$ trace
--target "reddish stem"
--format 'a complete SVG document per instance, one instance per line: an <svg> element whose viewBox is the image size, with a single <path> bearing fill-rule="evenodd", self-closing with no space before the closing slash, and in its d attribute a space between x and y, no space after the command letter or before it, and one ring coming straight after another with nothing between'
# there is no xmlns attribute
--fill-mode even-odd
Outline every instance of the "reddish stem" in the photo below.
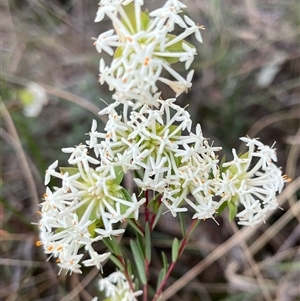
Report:
<svg viewBox="0 0 300 301"><path fill-rule="evenodd" d="M149 266L150 262L149 264L148 260L145 260L145 271L147 279L147 283L145 285L144 283L143 292L143 301L147 301L148 293L148 282L149 278L148 280L149 276Z"/></svg>
<svg viewBox="0 0 300 301"><path fill-rule="evenodd" d="M119 261L122 265L124 269L124 274L128 283L129 283L130 289L133 291L131 292L135 292L134 283L133 285L132 279L128 272L126 263L125 262L123 256L119 255L121 256L117 256L117 257Z"/></svg>
<svg viewBox="0 0 300 301"><path fill-rule="evenodd" d="M168 279L176 264L176 262L178 259L182 254L189 240L190 236L197 225L198 224L198 220L196 218L192 223L188 231L185 236L182 240L179 247L178 254L176 261L172 262L168 269L166 274L160 285L157 290L155 295L152 300L152 301L156 301L159 297L161 294L164 287L165 286Z"/></svg>
<svg viewBox="0 0 300 301"><path fill-rule="evenodd" d="M137 226L142 233L145 233L145 230L137 223L135 219L132 219L133 223Z"/></svg>

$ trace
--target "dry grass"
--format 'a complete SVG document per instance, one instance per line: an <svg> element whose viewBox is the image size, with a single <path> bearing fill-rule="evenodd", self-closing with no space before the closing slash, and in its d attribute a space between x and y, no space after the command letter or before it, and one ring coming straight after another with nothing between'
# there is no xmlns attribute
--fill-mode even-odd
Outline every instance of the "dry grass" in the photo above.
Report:
<svg viewBox="0 0 300 301"><path fill-rule="evenodd" d="M277 141L278 163L291 180L278 199L283 210L277 210L268 216L267 223L254 228L239 228L233 223L229 224L225 215L219 219L220 227L210 221L201 223L173 274L162 300L280 301L300 300L299 282L300 278L299 227L300 208L299 197L300 180L299 161L299 101L300 97L299 18L300 4L295 0L247 0L241 1L189 0L188 13L207 29L203 32L204 44L199 46L199 53L195 66L195 80L191 92L179 100L182 105L189 104L189 110L195 122L201 122L206 137L212 137L216 144L224 146L224 153L229 156L231 147L239 147L238 138L247 134L253 137L259 136L267 145ZM38 238L38 228L30 222L38 222L38 204L44 192L43 171L58 157L62 166L66 159L60 152L60 147L71 146L83 141L98 110L104 107L100 97L109 102L109 95L106 87L101 87L97 82L99 56L93 48L91 38L105 29L93 22L97 1L79 0L60 1L24 0L4 0L1 9L2 29L1 108L1 199L0 210L1 260L0 299L9 301L58 300L90 301L97 293L96 281L99 277L97 270L85 270L82 275L58 276L56 264L47 260L42 251L34 245ZM19 92L28 81L38 82L46 89L49 103L38 117L28 118L23 115ZM159 256L161 250L168 250L172 236L179 234L175 220L165 215L159 225L154 241L154 258ZM154 261L152 272L154 280L160 265ZM108 263L103 270L107 272L115 269ZM129 241L124 237L124 249ZM158 4L159 0L152 0L151 4ZM163 91L166 98L170 91Z"/></svg>

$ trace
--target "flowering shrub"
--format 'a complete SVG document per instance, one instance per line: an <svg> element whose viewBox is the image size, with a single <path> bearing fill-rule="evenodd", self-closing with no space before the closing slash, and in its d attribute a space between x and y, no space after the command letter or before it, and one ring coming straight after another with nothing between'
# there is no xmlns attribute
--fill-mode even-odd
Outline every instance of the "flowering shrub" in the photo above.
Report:
<svg viewBox="0 0 300 301"><path fill-rule="evenodd" d="M101 0L95 21L100 22L106 17L110 18L114 28L100 34L94 43L98 52L106 51L112 58L110 64L100 59L100 84L106 83L113 92L114 102L99 113L107 115L108 120L103 133L97 131L97 121L93 119L88 141L75 147L64 148L63 152L70 155L68 162L71 167L61 167L58 172L58 161L54 162L46 171L45 184L48 185L51 177L61 179L61 187L47 188L41 208L40 231L41 241L46 253L57 258L60 268L70 272L81 273L82 266L95 266L102 271L101 264L110 258L120 270L99 281L100 290L105 290L107 300L135 300L141 293L147 301L149 271L148 267L151 261L151 234L162 213L166 211L176 217L192 210L194 222L187 232L182 224L183 238L180 242L175 237L172 247L172 263L165 266L159 274L157 288L152 300L157 300L176 261L183 251L191 233L200 220L213 219L227 207L230 219L239 218L239 224L254 226L264 221L269 210L277 209L276 194L281 192L284 182L280 169L275 165L276 159L275 150L256 139L245 137L241 138L248 148L246 153L239 155L232 149L233 159L228 162L219 161L218 153L222 147L214 146L202 134L201 126L197 124L193 133L192 121L187 110L175 104L176 98L163 99L156 85L159 80L173 89L176 97L191 87L193 70L189 71L185 80L171 65L177 62L185 63L185 70L190 68L197 48L184 39L193 34L198 42L202 42L199 26L181 12L186 6L178 0L168 0L162 7L150 12L142 9L143 0ZM137 233L137 240L130 243L139 278L143 286L143 291L138 291L138 285L133 282L132 267L123 257L121 248L114 237L125 232L117 226L126 219ZM138 195L127 190L121 183L127 173L133 174L133 180L139 191ZM100 239L108 246L108 252L100 254L93 248ZM183 31L177 35L172 34L176 26ZM173 80L162 76L162 71L167 71ZM142 207L144 217L139 216ZM85 253L89 259L83 259ZM88 153L95 153L94 158Z"/></svg>

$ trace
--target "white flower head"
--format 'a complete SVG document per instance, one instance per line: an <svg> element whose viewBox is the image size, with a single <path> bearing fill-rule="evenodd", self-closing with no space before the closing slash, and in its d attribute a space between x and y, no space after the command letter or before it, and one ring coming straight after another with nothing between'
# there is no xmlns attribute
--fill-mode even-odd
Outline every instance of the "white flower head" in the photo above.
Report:
<svg viewBox="0 0 300 301"><path fill-rule="evenodd" d="M44 106L48 103L47 94L45 90L42 86L37 83L33 82L29 82L26 86L24 90L20 90L19 93L19 97L23 105L23 114L28 117L34 117L38 116L41 112Z"/></svg>
<svg viewBox="0 0 300 301"><path fill-rule="evenodd" d="M276 199L276 194L281 192L285 181L281 171L273 162L277 161L275 150L271 147L265 145L256 139L251 139L247 137L240 138L249 147L248 152L241 156L238 156L235 150L232 151L234 159L229 162L223 163L222 167L223 171L220 180L217 194L222 197L221 202L232 202L237 205L240 204L245 208L236 215L240 219L239 224L253 226L265 221L265 218L268 211L276 209L278 206Z"/></svg>
<svg viewBox="0 0 300 301"><path fill-rule="evenodd" d="M199 27L190 18L185 15L181 16L181 9L186 7L182 2L173 0L167 0L164 6L150 13L146 12L142 12L143 1L132 0L130 1L113 1L101 0L95 21L98 22L102 20L105 15L111 19L114 29L109 30L99 35L94 44L98 52L106 51L113 59L109 66L101 58L100 71L100 81L102 85L105 82L109 85L110 89L115 91L114 97L116 100L124 103L128 100L134 100L143 104L148 104L155 105L151 96L157 92L157 81L161 81L168 85L175 91L177 96L191 87L191 80L194 72L190 72L186 80L176 71L170 65L179 61L185 63L185 68L188 69L193 61L196 53L196 47L185 41L185 38L193 34L199 42L202 42ZM171 34L176 24L183 30L178 36ZM160 75L164 69L176 80L170 80Z"/></svg>
<svg viewBox="0 0 300 301"><path fill-rule="evenodd" d="M111 298L111 300L118 301L137 301L137 297L143 294L142 290L138 291L132 291L132 289L129 284L124 274L119 271L117 271L108 276L108 277L104 278L99 281L99 287L100 291L105 291L105 295L107 298Z"/></svg>
<svg viewBox="0 0 300 301"><path fill-rule="evenodd" d="M106 237L122 234L125 229L114 229L113 226L117 223L129 218L138 218L139 212L139 208L145 201L145 199L138 200L135 194L131 197L120 184L123 177L122 167L109 165L101 165L100 161L93 158L88 154L86 145L80 145L73 148L64 148L63 151L70 154L69 161L74 167L68 167L60 168L60 173L55 170L59 162L55 161L46 172L46 184L48 184L51 176L60 179L63 184L53 192L48 187L44 196L44 201L41 205L41 218L39 224L41 241L38 243L43 245L46 253L58 258L58 263L61 269L65 269L71 272L81 273L81 261L83 253L79 253L79 249L85 249L91 258L82 262L86 266L95 266L102 270L101 264L109 257L110 253L99 254L94 250L93 243ZM96 124L93 122L92 135L96 135ZM93 168L91 164L98 166Z"/></svg>

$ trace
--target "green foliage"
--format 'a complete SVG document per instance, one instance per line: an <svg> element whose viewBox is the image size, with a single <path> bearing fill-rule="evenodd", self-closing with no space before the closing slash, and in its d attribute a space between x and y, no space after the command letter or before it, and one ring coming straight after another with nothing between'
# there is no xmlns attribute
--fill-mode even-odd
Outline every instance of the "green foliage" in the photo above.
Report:
<svg viewBox="0 0 300 301"><path fill-rule="evenodd" d="M182 235L185 236L186 232L186 228L185 217L184 213L180 212L178 214L180 223L181 231L182 231Z"/></svg>
<svg viewBox="0 0 300 301"><path fill-rule="evenodd" d="M169 267L168 260L166 255L163 251L161 254L162 258L162 262L163 266L159 273L157 281L156 289L158 289L158 288L165 277L168 269Z"/></svg>
<svg viewBox="0 0 300 301"><path fill-rule="evenodd" d="M151 235L149 223L148 221L145 226L145 257L148 262L152 261L151 260L151 247L152 249L151 240Z"/></svg>
<svg viewBox="0 0 300 301"><path fill-rule="evenodd" d="M184 52L183 45L184 44L192 48L196 48L191 44L185 41L180 40L182 41L177 42L166 48L166 52L174 53L183 52ZM170 64L173 64L179 61L179 59L178 58L163 56L160 57L162 58ZM167 43L175 39L176 39L177 36L170 34L168 34L167 37ZM159 51L158 49L157 51Z"/></svg>
<svg viewBox="0 0 300 301"><path fill-rule="evenodd" d="M178 258L179 248L179 243L177 238L174 238L172 245L172 262L176 262L177 258Z"/></svg>
<svg viewBox="0 0 300 301"><path fill-rule="evenodd" d="M158 288L165 277L166 275L166 271L165 269L161 269L158 276L157 280L156 289L158 289Z"/></svg>
<svg viewBox="0 0 300 301"><path fill-rule="evenodd" d="M277 139L277 147L286 156L293 146L286 141L296 141L294 135L298 129L297 119L289 118L300 110L295 101L300 93L291 84L294 79L298 85L299 66L297 57L299 14L298 1L278 1L275 5L272 1L250 2L260 18L252 24L251 11L246 11L243 2L237 2L235 9L228 2L208 1L203 7L199 0L199 8L191 7L193 15L199 14L199 22L205 24L204 43L197 48L199 54L194 64L195 76L194 84L188 97L182 95L179 100L184 104L193 103L188 109L195 121L200 122L206 137L214 135L215 145L222 139L225 153L240 144L236 139L249 131L255 122L258 130L250 133L270 143ZM75 1L68 1L68 6L59 5L63 1L45 1L33 2L12 0L3 5L3 21L6 26L3 35L6 47L3 52L3 77L12 72L26 82L36 79L53 87L58 87L91 100L102 107L101 97L109 103L110 97L102 92L93 77L99 71L93 61L98 61L99 55L91 51L90 42L84 43L77 27L82 14ZM44 263L44 256L35 248L31 239L36 237L37 227L32 226L33 214L38 209L29 200L30 193L24 182L20 168L15 169L16 155L8 140L3 140L1 178L3 182L1 202L4 222L2 231L8 231L0 245L4 255L1 285L8 288L2 292L21 300L62 299L67 295L68 283L64 277L52 277L58 272ZM89 130L92 115L82 108L51 94L49 104L38 118L25 118L22 114L17 91L21 87L1 79L0 93L8 108L22 143L27 159L31 165L40 198L45 190L37 172L43 177L44 169L57 158L63 163L66 157L59 148L77 144ZM272 83L267 88L258 88L255 79L257 74L279 52L287 55ZM227 281L216 265L211 265L205 279L200 275L195 281L211 282L217 289L205 286L212 300L220 300L229 287L220 292L223 283ZM290 235L297 224L289 223L271 243L260 248L260 257L270 256L269 248L276 251ZM223 301L245 301L260 300L262 292L243 292L229 296ZM153 204L156 215L154 225L160 225L165 207L156 200ZM290 274L300 263L275 264L271 267ZM214 228L204 227L199 235L200 243L205 244L204 236L215 237ZM159 273L157 280L158 287L164 277L168 266L167 256L163 254L164 267ZM184 263L200 260L197 244L197 255L188 252ZM229 206L226 202L219 209L219 213L228 206L232 216L236 208L232 199ZM6 257L23 260L20 265L6 265ZM141 236L145 235L130 218L127 223ZM91 74L92 82L89 87L83 87L86 72ZM94 6L89 6L83 11L86 16L94 17ZM111 255L111 259L121 271L123 266L115 255ZM199 295L188 287L188 293L192 300L198 300ZM9 290L12 279L18 281L18 290ZM15 39L21 42L16 51L5 51L14 48ZM226 239L227 232L222 228L223 237L219 236L220 244ZM90 288L94 288L92 295L98 294L96 283L91 283ZM181 233L185 231L183 220L179 214ZM95 34L94 30L83 34L88 39ZM287 158L279 157L283 170ZM144 12L142 18L147 26L148 13ZM180 51L182 45L176 45L170 51ZM163 237L165 229L161 227L158 236ZM134 10L128 6L128 14L132 17ZM119 47L115 56L120 56L123 50ZM10 131L3 122L3 133ZM273 275L271 269L262 275ZM170 63L174 63L171 58L164 59ZM82 26L88 27L84 18ZM126 192L120 192L126 200ZM130 272L130 260L126 265ZM209 276L218 273L219 278ZM121 175L115 183L120 184ZM283 113L287 116L280 120ZM168 248L167 255L172 257ZM276 219L281 218L278 212ZM156 251L161 249L155 245ZM19 252L25 249L29 252Z"/></svg>
<svg viewBox="0 0 300 301"><path fill-rule="evenodd" d="M146 284L147 282L146 273L144 263L144 259L143 252L140 247L134 240L130 240L130 245L132 253L134 257L138 273L142 284Z"/></svg>
<svg viewBox="0 0 300 301"><path fill-rule="evenodd" d="M103 238L103 241L104 243L108 248L111 253L117 256L121 256L122 254L119 244L119 243L114 236L109 237Z"/></svg>
<svg viewBox="0 0 300 301"><path fill-rule="evenodd" d="M233 221L233 220L235 217L237 213L237 211L238 205L234 202L230 201L227 201L227 203L229 211L229 220L230 222Z"/></svg>
<svg viewBox="0 0 300 301"><path fill-rule="evenodd" d="M114 255L110 255L109 259L111 260L120 271L124 271L124 267L121 263L119 259L115 256Z"/></svg>
<svg viewBox="0 0 300 301"><path fill-rule="evenodd" d="M141 230L137 225L136 223L138 223L138 221L133 221L135 220L128 219L128 224L132 227L135 232L142 236L144 236L144 234Z"/></svg>
<svg viewBox="0 0 300 301"><path fill-rule="evenodd" d="M128 23L123 17L122 22L124 24L128 31L134 34L138 31L134 4L132 3L129 4L123 7L123 8L125 11L128 18L129 24ZM141 21L141 30L146 30L148 27L150 22L150 18L148 12L146 11L144 12L140 12L140 16L139 17Z"/></svg>
<svg viewBox="0 0 300 301"><path fill-rule="evenodd" d="M122 167L118 166L117 166L113 168L115 169L114 170L116 175L116 179L113 181L117 184L120 185L123 179L124 175L124 173ZM127 191L127 195L128 194L127 190L126 192L124 192L125 195ZM128 198L128 196L125 197Z"/></svg>
<svg viewBox="0 0 300 301"><path fill-rule="evenodd" d="M164 205L165 204L160 203L159 205L158 203L158 209L156 213L155 219L153 223L153 228L155 227L162 215L164 209L166 209Z"/></svg>

